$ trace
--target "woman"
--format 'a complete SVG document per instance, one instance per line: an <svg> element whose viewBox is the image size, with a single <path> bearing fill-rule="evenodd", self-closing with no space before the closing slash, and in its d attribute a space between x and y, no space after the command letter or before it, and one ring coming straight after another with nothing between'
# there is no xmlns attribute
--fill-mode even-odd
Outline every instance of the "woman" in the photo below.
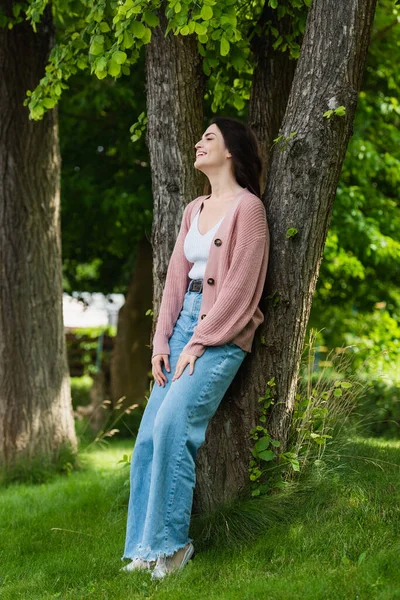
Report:
<svg viewBox="0 0 400 600"><path fill-rule="evenodd" d="M196 156L194 166L205 174L209 181L208 195L198 197L186 206L169 265L153 343L152 370L155 381L141 421L132 457L126 542L123 558L134 559L121 570L153 569L152 578L159 579L185 565L194 553L193 540L188 535L195 482L195 464L198 448L204 443L207 426L247 354L251 349L255 331L264 319L259 306L267 269L269 250L269 234L264 206L260 198L261 163L258 142L252 130L237 120L224 117L214 117L201 139L195 146Z"/></svg>

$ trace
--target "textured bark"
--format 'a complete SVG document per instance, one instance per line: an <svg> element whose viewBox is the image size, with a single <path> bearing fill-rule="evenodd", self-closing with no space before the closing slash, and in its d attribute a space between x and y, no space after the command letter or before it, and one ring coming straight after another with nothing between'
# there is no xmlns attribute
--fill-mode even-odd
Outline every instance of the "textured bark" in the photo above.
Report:
<svg viewBox="0 0 400 600"><path fill-rule="evenodd" d="M337 187L348 144L353 131L353 124L376 6L376 0L352 0L339 4L335 0L313 1L308 17L306 31L281 132L286 138L292 132L297 132L285 150L274 152L265 196L267 213L271 224L271 238L272 254L267 280L269 293L272 297L267 301L264 333L266 342L259 359L267 381L274 376L276 381L277 399L267 422L268 429L273 438L281 440L280 452L285 451L288 431L293 410L299 368L306 330L323 253ZM324 112L345 105L346 115L323 118ZM286 238L286 230L293 226L299 231L295 237Z"/></svg>
<svg viewBox="0 0 400 600"><path fill-rule="evenodd" d="M66 442L75 452L77 447L72 410L62 311L61 241L60 222L60 159L58 141L57 112L52 109L41 122L29 121L27 107L23 106L26 90L34 88L42 77L54 36L50 9L48 7L36 34L26 22L11 29L0 29L0 381L0 464L6 468L10 467L20 458L43 456L47 459L55 459L61 446ZM8 15L13 3L9 0L4 4Z"/></svg>
<svg viewBox="0 0 400 600"><path fill-rule="evenodd" d="M249 432L257 423L258 397L263 395L268 381L275 376L277 397L266 426L272 438L281 441L280 453L285 451L295 396L301 353L336 190L346 150L352 131L355 112L375 9L376 0L352 0L339 4L334 0L321 0L313 3L308 16L306 30L281 131L286 137L295 130L296 134L284 151L274 150L265 197L271 239L270 260L262 306L266 318L256 334L252 352L246 359L208 427L205 443L201 449L201 465L196 478L203 494L197 498L196 511L201 512L246 494L249 488L248 464L252 445ZM327 119L322 116L325 111L340 105L346 106L346 116ZM298 230L296 237L286 238L286 232L292 226ZM261 344L261 335L265 336L265 345Z"/></svg>
<svg viewBox="0 0 400 600"><path fill-rule="evenodd" d="M118 329L113 350L111 364L111 398L114 405L124 395L123 407L136 403L143 406L149 385L148 377L149 367L151 360L151 350L148 343L151 330L151 318L145 315L152 303L152 247L145 235L139 245L133 275L126 296L125 302L119 311L118 320Z"/></svg>
<svg viewBox="0 0 400 600"><path fill-rule="evenodd" d="M292 20L287 15L278 21L276 10L271 8L266 1L257 25L261 30L262 34L253 36L251 46L256 65L253 75L251 92L248 111L248 123L254 130L260 142L263 164L261 191L265 189L268 176L273 139L277 136L286 108L296 66L297 60L290 58L289 51L274 50L272 46L275 40L266 29L266 23L270 22L282 35L292 33Z"/></svg>
<svg viewBox="0 0 400 600"><path fill-rule="evenodd" d="M184 209L187 203L202 193L204 188L204 176L194 168L195 154L194 145L203 134L203 116L204 78L201 61L194 36L174 36L170 31L166 37L164 33L167 25L165 15L159 11L160 26L153 30L151 43L147 47L146 57L148 126L147 131L147 142L151 159L153 195L154 199L152 241L153 251L153 303L154 315L152 336L157 318L169 261L178 233ZM203 446L198 455L196 470L199 483L194 490L194 508L199 500L210 495L210 487L213 483L202 470L201 453Z"/></svg>
<svg viewBox="0 0 400 600"><path fill-rule="evenodd" d="M194 168L195 156L194 145L202 135L203 121L204 76L194 36L176 36L171 32L165 37L167 23L164 11L160 10L158 14L160 19L160 25L152 31L152 41L146 46L146 83L148 124L146 141L149 150L152 174L153 210L152 246L153 250L153 305L154 315L152 335L154 335L156 321L160 305L169 261L178 233L184 209L189 202L202 193L202 183L204 176Z"/></svg>

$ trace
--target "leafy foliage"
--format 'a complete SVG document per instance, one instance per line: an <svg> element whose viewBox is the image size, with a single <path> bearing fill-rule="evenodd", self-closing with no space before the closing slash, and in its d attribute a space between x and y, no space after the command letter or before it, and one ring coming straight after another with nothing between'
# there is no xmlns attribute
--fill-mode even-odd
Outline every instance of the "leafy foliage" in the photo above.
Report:
<svg viewBox="0 0 400 600"><path fill-rule="evenodd" d="M254 67L250 45L253 35L272 35L274 49L288 53L293 59L298 58L300 51L300 39L304 32L309 0L269 0L268 5L276 10L277 18L291 16L292 32L282 35L270 20L263 24L258 21L265 3L260 0L247 1L225 0L205 0L193 2L186 0L122 0L55 0L52 6L56 22L64 31L50 55L45 75L34 90L28 90L25 104L29 107L31 119L40 120L46 111L56 106L64 90L68 89L68 80L80 70L89 71L99 79L111 77L116 79L129 74L139 59L142 48L151 41L152 30L160 24L159 12L165 8L167 23L165 35L172 31L174 35L195 35L198 42L198 50L203 58L203 69L208 78L209 91L213 97L211 110L215 111L228 104L239 110L243 108L250 92L251 78ZM49 0L31 0L27 3L18 3L18 19L24 13L35 29ZM16 21L9 18L8 25L12 27ZM7 19L3 17L3 25L7 24Z"/></svg>
<svg viewBox="0 0 400 600"><path fill-rule="evenodd" d="M400 104L398 98L400 76L395 57L399 56L398 34L399 10L390 0L379 3L374 23L368 56L354 124L354 134L349 144L338 187L319 277L308 327L324 328L320 337L321 343L334 347L344 344L357 344L358 360L354 364L360 366L367 356L376 358L363 368L380 369L399 359L400 285L399 269L400 255L400 210L398 196L400 180Z"/></svg>

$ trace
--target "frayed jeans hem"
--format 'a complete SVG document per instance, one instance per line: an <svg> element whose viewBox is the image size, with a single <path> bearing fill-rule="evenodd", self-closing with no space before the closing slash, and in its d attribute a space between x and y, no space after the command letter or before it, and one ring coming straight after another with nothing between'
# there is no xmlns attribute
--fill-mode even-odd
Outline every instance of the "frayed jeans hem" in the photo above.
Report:
<svg viewBox="0 0 400 600"><path fill-rule="evenodd" d="M138 543L137 550L135 556L130 556L122 555L121 560L129 559L133 560L138 558L142 560L150 561L157 560L158 557L167 556L172 556L175 552L184 547L190 542L194 542L192 538L188 538L188 540L183 544L176 545L174 548L166 550L152 551L150 547L145 545L145 547Z"/></svg>

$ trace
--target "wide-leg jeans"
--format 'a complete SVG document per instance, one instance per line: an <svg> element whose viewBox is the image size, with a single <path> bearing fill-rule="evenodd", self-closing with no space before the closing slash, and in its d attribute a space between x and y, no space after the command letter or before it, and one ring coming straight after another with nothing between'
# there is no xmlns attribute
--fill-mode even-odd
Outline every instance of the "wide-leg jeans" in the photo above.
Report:
<svg viewBox="0 0 400 600"><path fill-rule="evenodd" d="M128 509L125 548L121 560L128 558L139 558L150 561L160 556L169 556L193 539L188 537L195 482L195 463L198 449L204 442L207 427L247 353L232 342L217 346L207 346L205 352L196 359L192 376L189 363L179 378L171 383L179 356L191 337L198 320L202 297L202 292L187 291L181 311L169 340L170 352L170 373L163 364L162 370L168 380L163 387L154 382L140 425L133 451L130 469L130 493Z"/></svg>

